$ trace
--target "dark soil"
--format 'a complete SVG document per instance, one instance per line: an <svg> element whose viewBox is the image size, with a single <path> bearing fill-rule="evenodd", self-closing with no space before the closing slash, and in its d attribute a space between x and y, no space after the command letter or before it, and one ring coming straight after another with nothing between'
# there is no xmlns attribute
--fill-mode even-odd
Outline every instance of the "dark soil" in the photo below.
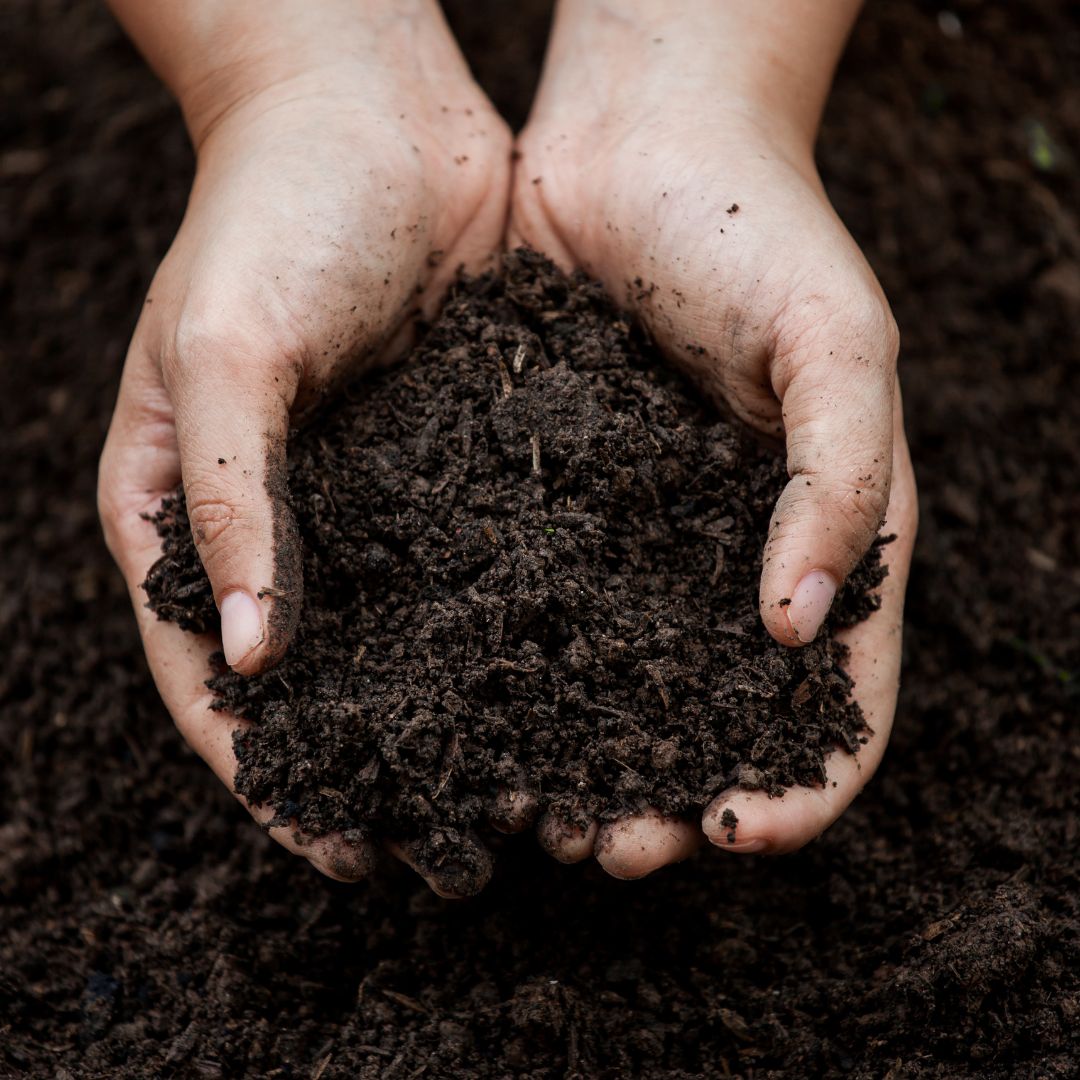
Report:
<svg viewBox="0 0 1080 1080"><path fill-rule="evenodd" d="M454 848L455 832L486 822L500 788L528 793L567 820L611 819L654 806L671 816L699 812L731 784L780 794L791 784L824 784L826 757L836 745L856 753L865 725L841 665L847 650L827 633L798 651L775 644L757 617L757 584L769 515L787 478L782 459L713 414L584 276L569 279L541 256L522 250L506 258L503 272L458 284L439 319L400 367L349 386L342 405L291 439L289 485L304 556L304 605L298 633L284 663L251 680L226 670L211 681L216 705L255 723L236 737L239 792L314 836L337 830L416 838L438 828L443 851ZM182 494L157 516L165 552L145 582L152 610L196 633L219 629L216 608L195 549ZM829 627L849 625L878 606L870 590L883 579L877 545L833 604Z"/></svg>
<svg viewBox="0 0 1080 1080"><path fill-rule="evenodd" d="M923 521L909 590L904 683L894 736L882 769L844 818L809 850L773 861L710 853L638 884L616 883L593 866L560 868L524 838L501 851L492 885L475 901L453 906L392 865L369 886L330 883L267 839L172 729L144 668L128 599L101 543L94 510L95 469L124 350L148 281L181 215L192 166L176 113L96 3L16 0L0 7L0 327L0 1075L18 1077L682 1077L1074 1077L1080 1070L1080 533L1080 412L1079 35L1071 3L954 3L963 36L943 33L936 6L879 0L858 27L826 121L820 159L832 196L883 280L904 335L902 373ZM494 4L459 4L455 16L503 49L480 57L485 73L523 63L536 45L491 39Z"/></svg>

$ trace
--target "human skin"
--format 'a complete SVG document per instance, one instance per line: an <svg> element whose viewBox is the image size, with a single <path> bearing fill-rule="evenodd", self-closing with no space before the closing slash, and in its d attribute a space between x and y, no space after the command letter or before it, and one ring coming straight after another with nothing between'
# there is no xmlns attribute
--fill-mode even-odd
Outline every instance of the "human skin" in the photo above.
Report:
<svg viewBox="0 0 1080 1080"><path fill-rule="evenodd" d="M222 646L231 668L247 676L267 669L286 650L301 600L300 549L282 542L296 529L284 498L284 444L290 416L323 394L345 372L390 358L403 346L417 309L430 314L459 266L481 272L503 243L510 176L511 135L474 83L434 0L322 0L314 6L283 0L194 0L164 5L112 0L119 19L180 102L197 155L196 175L184 220L149 289L131 344L100 469L99 502L106 538L127 582L154 680L185 739L232 790L236 768L232 736L241 721L209 710L209 655ZM149 613L141 584L160 550L154 526L143 518L183 480L196 543L222 615L222 638L195 638ZM274 827L270 834L332 876L353 880L367 872L375 856L370 843L346 844L340 836L311 841L287 827ZM426 870L432 888L446 892L437 872ZM248 807L260 822L273 816L268 808Z"/></svg>
<svg viewBox="0 0 1080 1080"><path fill-rule="evenodd" d="M897 537L883 552L889 572L878 613L840 636L852 649L848 670L872 733L857 755L832 754L824 788L794 788L780 798L734 789L718 796L698 822L664 818L658 811L574 833L563 822L541 819L538 836L555 856L573 862L593 855L614 876L634 879L692 853L705 838L728 852L790 852L823 832L848 806L880 762L892 725L899 679L903 601L917 521L914 479L904 433L896 367L898 336L887 302L868 264L833 211L814 165L813 146L832 75L859 5L851 0L794 0L765 4L648 0L561 0L539 92L518 149L509 237L548 253L566 268L582 267L634 311L663 350L721 406L785 449L790 479L775 508L766 542L759 600L763 623L777 641L795 648L815 638L835 592L883 527ZM720 819L727 808L738 816L733 842Z"/></svg>
<svg viewBox="0 0 1080 1080"><path fill-rule="evenodd" d="M230 666L244 675L268 669L286 649L300 598L299 566L280 564L290 521L279 473L288 419L347 370L393 357L405 342L412 311L432 310L458 266L480 271L502 242L511 188L508 132L472 81L433 2L204 0L167 6L112 0L119 17L181 103L199 161L186 219L152 286L131 345L101 469L99 499L107 540L127 580L154 679L182 734L232 790L236 767L232 738L240 721L209 710L208 655L223 645ZM815 836L841 812L881 759L895 707L903 594L915 526L914 490L895 388L895 328L873 276L828 205L812 163L812 141L835 61L855 11L851 3L753 5L598 3L579 0L561 5L540 96L520 145L509 236L600 276L616 296L625 296L662 345L712 395L768 437L786 437L793 476L770 529L762 586L762 615L771 634L793 647L812 638L829 596L867 547L888 507L890 573L881 612L847 636L854 652L849 670L875 734L856 759L834 755L825 789L797 789L778 801L740 791L720 797L699 826L655 814L576 832L549 818L538 823L540 845L564 862L595 856L615 876L636 877L691 853L706 835L733 851L785 851ZM222 614L222 638L196 639L147 612L141 583L160 550L155 530L143 517L183 480L197 544ZM331 876L353 881L371 869L374 848L274 827L270 834ZM502 791L491 813L496 828L518 832L533 821L534 801ZM740 818L733 845L718 820L729 803ZM658 287L647 300L626 288L637 277ZM452 887L430 868L416 867L445 896ZM260 822L273 816L267 808L248 807Z"/></svg>

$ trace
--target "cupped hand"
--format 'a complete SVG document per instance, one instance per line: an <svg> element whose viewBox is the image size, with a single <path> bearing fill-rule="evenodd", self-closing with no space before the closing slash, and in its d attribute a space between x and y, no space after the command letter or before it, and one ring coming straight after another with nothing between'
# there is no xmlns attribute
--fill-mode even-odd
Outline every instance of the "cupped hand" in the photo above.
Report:
<svg viewBox="0 0 1080 1080"><path fill-rule="evenodd" d="M373 20L339 52L335 41L305 70L286 63L278 75L262 53L255 86L234 79L236 57L226 65L231 93L214 95L191 128L197 144L197 172L184 221L152 284L131 342L100 470L99 501L106 539L126 579L154 679L183 736L233 791L235 718L209 710L209 654L222 648L229 666L244 675L264 671L286 650L301 608L302 580L295 524L286 501L284 449L290 418L346 373L389 356L401 347L417 308L430 313L459 266L481 270L501 245L508 197L510 140L507 130L479 92L433 6L423 2ZM221 613L221 638L196 638L149 613L141 584L159 553L159 539L147 516L182 481L197 547ZM333 877L352 880L364 874L374 856L371 844L334 837L313 841L284 826L270 833ZM445 891L437 868L421 868L437 890ZM261 822L273 817L270 808L248 807ZM279 43L293 50L295 35Z"/></svg>
<svg viewBox="0 0 1080 1080"><path fill-rule="evenodd" d="M556 857L572 862L592 854L615 876L632 879L690 854L704 838L732 852L784 852L800 847L828 827L858 794L881 760L893 722L899 677L903 602L917 518L914 480L904 433L896 369L898 335L890 310L872 271L830 205L812 160L811 139L757 103L734 96L691 62L634 61L635 50L677 48L676 31L622 38L614 15L600 32L581 25L557 28L539 98L520 140L509 239L544 251L565 267L582 267L636 313L662 349L716 401L763 436L785 444L790 479L778 500L765 543L759 612L770 635L792 648L813 640L828 612L834 593L883 528L897 537L882 553L888 569L879 612L839 636L852 648L848 669L872 735L856 756L834 752L823 788L796 788L779 798L733 789L718 796L698 822L669 819L655 811L604 826L572 831L559 821L541 820L540 839ZM729 808L738 818L734 829L720 821Z"/></svg>

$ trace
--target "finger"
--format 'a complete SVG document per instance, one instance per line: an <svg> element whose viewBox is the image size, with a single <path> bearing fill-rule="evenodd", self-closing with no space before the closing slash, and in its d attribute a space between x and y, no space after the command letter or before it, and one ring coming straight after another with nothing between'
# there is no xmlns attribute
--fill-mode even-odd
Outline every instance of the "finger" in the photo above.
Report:
<svg viewBox="0 0 1080 1080"><path fill-rule="evenodd" d="M107 541L127 583L151 670L165 704L187 742L208 763L226 786L232 791L237 768L232 735L244 725L234 717L210 710L212 696L204 683L211 671L210 654L219 647L216 639L191 635L149 613L141 584L160 553L160 540L153 524L145 518L179 482L180 470L171 403L156 369L142 347L138 330L123 375L117 404L100 466L98 500ZM292 827L275 826L268 830L271 836L289 850L307 858L324 873L339 880L356 880L370 872L376 857L374 845L364 841L350 843L337 836L311 840ZM269 807L254 807L237 796L256 820L264 824L275 816Z"/></svg>
<svg viewBox="0 0 1080 1080"><path fill-rule="evenodd" d="M568 865L583 861L593 854L596 840L600 827L599 823L593 819L584 825L576 824L564 815L554 811L549 811L542 816L537 826L537 839L542 849L558 861Z"/></svg>
<svg viewBox="0 0 1080 1080"><path fill-rule="evenodd" d="M522 779L511 786L502 785L497 791L492 809L489 815L489 820L493 827L502 833L513 834L523 831L535 821L538 813L538 800L536 795Z"/></svg>
<svg viewBox="0 0 1080 1080"><path fill-rule="evenodd" d="M238 764L234 747L234 735L250 725L227 712L212 711L213 694L204 684L212 669L210 655L219 648L217 640L207 635L195 635L182 631L174 624L158 620L142 603L138 603L136 614L150 667L159 691L183 738L260 824L266 825L276 817L273 807L250 804L234 787ZM309 860L317 870L338 881L356 881L367 876L378 862L376 845L362 838L347 840L338 833L313 839L291 824L269 826L268 834L286 849Z"/></svg>
<svg viewBox="0 0 1080 1080"><path fill-rule="evenodd" d="M518 140L510 183L511 195L510 213L506 225L506 248L511 251L523 246L542 253L564 271L569 272L579 264L568 237L563 236L554 226L554 216L546 211L544 177L537 171L541 168L536 162L545 155L542 147L534 147L532 134L527 131ZM548 177L549 186L554 178Z"/></svg>
<svg viewBox="0 0 1080 1080"><path fill-rule="evenodd" d="M478 894L490 880L493 869L493 860L489 851L475 836L451 830L436 830L424 838L402 841L386 841L386 849L416 872L437 895L446 899L464 899Z"/></svg>
<svg viewBox="0 0 1080 1080"><path fill-rule="evenodd" d="M180 463L192 533L220 612L222 646L228 664L245 676L267 669L283 655L298 622L302 595L300 552L296 523L288 504L285 446L290 408L296 394L299 367L281 363L278 342L217 331L187 321L178 332L176 352L163 357L163 378L174 404Z"/></svg>
<svg viewBox="0 0 1080 1080"><path fill-rule="evenodd" d="M172 624L159 621L144 608L138 614L147 655L160 693L185 740L208 765L257 822L265 826L276 817L273 807L252 804L234 789L238 764L233 746L236 733L248 727L247 723L227 713L211 710L212 694L204 685L211 668L209 657L218 648L216 640L185 633ZM292 824L271 826L266 830L273 840L292 853L306 858L320 872L338 881L355 882L369 875L377 863L377 849L373 843L361 840L348 842L338 834L315 838L308 836Z"/></svg>
<svg viewBox="0 0 1080 1080"><path fill-rule="evenodd" d="M772 366L773 388L781 402L790 479L775 506L765 547L759 599L762 618L771 635L785 645L801 645L813 640L824 621L837 590L868 549L881 527L890 493L893 431L893 404L898 336L884 299L871 295L868 300L822 316L819 330L803 332L791 342L780 341ZM813 323L810 313L799 321Z"/></svg>
<svg viewBox="0 0 1080 1080"><path fill-rule="evenodd" d="M290 826L272 826L266 830L271 838L287 850L306 859L322 874L334 880L345 883L354 883L370 877L378 867L379 853L377 846L369 840L349 840L337 832L321 837L310 837L290 822ZM238 796L257 822L264 825L274 817L274 811L268 807L254 807Z"/></svg>
<svg viewBox="0 0 1080 1080"><path fill-rule="evenodd" d="M571 272L577 265L576 256L551 227L542 213L539 205L528 199L517 199L508 222L506 243L507 251L514 251L522 247L541 252L564 272ZM522 176L520 162L515 168L515 176ZM516 187L526 182L519 178L514 181Z"/></svg>
<svg viewBox="0 0 1080 1080"><path fill-rule="evenodd" d="M702 840L701 830L696 825L684 820L666 816L653 808L642 814L604 825L599 831L595 845L596 858L605 871L617 878L629 881L643 877L662 867L685 859L696 851Z"/></svg>
<svg viewBox="0 0 1080 1080"><path fill-rule="evenodd" d="M795 787L776 799L760 791L749 792L733 789L718 796L705 811L701 825L709 841L724 850L739 853L780 853L794 850L816 837L840 816L873 775L884 754L892 728L899 680L904 597L917 524L917 509L914 476L902 429L896 433L893 483L886 524L897 538L882 549L882 558L889 571L881 589L882 607L865 621L836 635L852 650L846 667L854 682L854 693L873 732L856 755L835 751L827 761L827 780L823 788Z"/></svg>

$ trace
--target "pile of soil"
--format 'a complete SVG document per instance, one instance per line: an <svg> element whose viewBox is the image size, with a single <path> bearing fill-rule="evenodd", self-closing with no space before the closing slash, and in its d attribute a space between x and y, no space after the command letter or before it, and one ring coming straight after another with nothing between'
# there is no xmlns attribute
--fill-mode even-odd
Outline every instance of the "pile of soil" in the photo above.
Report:
<svg viewBox="0 0 1080 1080"><path fill-rule="evenodd" d="M584 275L569 278L541 256L523 249L505 258L502 272L460 282L435 323L401 366L350 386L343 404L289 442L289 487L303 551L305 592L299 629L286 659L266 675L247 679L226 670L211 681L217 707L255 722L236 737L238 792L315 836L338 830L415 839L436 830L442 849L463 848L460 832L487 820L500 787L529 794L567 820L613 819L654 806L671 815L698 814L721 790L736 784L780 795L790 784L824 784L826 757L837 744L855 753L866 726L841 665L847 651L830 633L877 608L871 590L883 579L877 545L837 597L826 631L797 651L774 643L757 616L757 584L770 511L787 478L782 457L757 447L747 433L716 416ZM196 553L182 493L156 515L164 552L144 583L152 610L196 633L219 629L216 607Z"/></svg>
<svg viewBox="0 0 1080 1080"><path fill-rule="evenodd" d="M784 859L747 859L713 851L637 884L616 882L591 865L561 868L524 837L503 847L491 886L468 904L446 903L394 863L368 885L334 884L268 840L173 730L145 669L126 591L101 542L94 507L96 466L127 342L151 276L183 213L191 158L176 111L94 0L11 0L0 8L0 460L0 1077L58 1078L229 1077L637 1077L1074 1078L1080 1071L1080 530L1080 234L1077 223L1080 31L1066 0L1009 4L956 0L941 20L939 4L886 0L866 6L826 117L819 158L830 193L884 283L901 327L906 415L919 480L921 525L908 595L903 688L886 761L860 799L818 843ZM547 5L455 0L449 7L466 40L490 43L470 56L482 78L515 95L547 15Z"/></svg>

